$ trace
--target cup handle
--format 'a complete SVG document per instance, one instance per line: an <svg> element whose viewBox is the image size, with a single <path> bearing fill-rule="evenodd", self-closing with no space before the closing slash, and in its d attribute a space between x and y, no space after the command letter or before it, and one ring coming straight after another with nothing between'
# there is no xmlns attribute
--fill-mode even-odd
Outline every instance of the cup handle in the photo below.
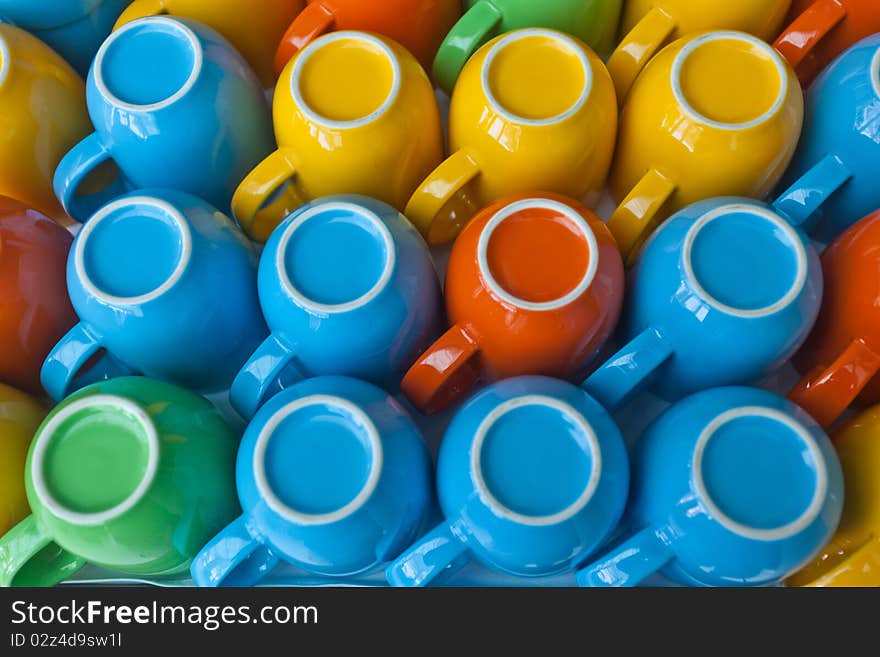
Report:
<svg viewBox="0 0 880 657"><path fill-rule="evenodd" d="M774 46L790 64L793 68L797 68L810 53L847 15L846 8L837 0L817 0L790 24L782 34L775 40Z"/></svg>
<svg viewBox="0 0 880 657"><path fill-rule="evenodd" d="M31 587L48 587L60 583L78 571L85 565L85 561L63 549L41 530L34 515L30 515L0 538L0 587L20 586Z"/></svg>
<svg viewBox="0 0 880 657"><path fill-rule="evenodd" d="M287 63L303 48L319 36L331 30L335 21L334 11L321 2L313 2L300 12L290 25L281 40L276 51L274 62L276 74L280 75Z"/></svg>
<svg viewBox="0 0 880 657"><path fill-rule="evenodd" d="M93 133L80 142L64 155L54 173L53 184L55 194L70 217L80 222L85 222L100 206L129 191L120 173L109 185L100 191L78 197L76 192L87 176L105 162L111 160L110 148L97 133Z"/></svg>
<svg viewBox="0 0 880 657"><path fill-rule="evenodd" d="M453 27L442 43L433 62L432 74L438 84L447 94L451 94L462 68L478 49L490 39L499 33L503 17L500 9L493 3L486 0L482 0L472 6Z"/></svg>
<svg viewBox="0 0 880 657"><path fill-rule="evenodd" d="M480 174L480 166L474 157L465 150L458 150L436 168L415 192L409 200L404 213L430 244L443 244L453 240L477 210L476 204L467 197L464 188ZM465 217L459 217L455 209L471 213ZM451 209L450 202L455 200L459 201L459 207Z"/></svg>
<svg viewBox="0 0 880 657"><path fill-rule="evenodd" d="M651 59L676 29L675 19L663 9L653 7L626 36L608 59L607 66L615 87L619 106L623 105L624 101L637 77Z"/></svg>
<svg viewBox="0 0 880 657"><path fill-rule="evenodd" d="M165 0L133 0L120 15L113 27L114 31L124 25L138 19L151 16L167 15L169 12L166 6Z"/></svg>
<svg viewBox="0 0 880 657"><path fill-rule="evenodd" d="M644 242L661 220L660 211L676 190L676 184L661 173L653 169L646 173L621 203L608 220L607 224L612 233L627 266L632 266Z"/></svg>
<svg viewBox="0 0 880 657"><path fill-rule="evenodd" d="M402 381L401 388L405 395L422 413L429 414L445 409L463 395L480 378L476 360L479 350L478 341L463 327L456 325L451 328L432 345L407 372Z"/></svg>
<svg viewBox="0 0 880 657"><path fill-rule="evenodd" d="M297 175L294 153L288 149L280 149L275 151L262 161L248 174L235 191L231 204L233 215L240 226L253 239L260 242L265 242L273 229L280 223L286 213L305 202L291 187L287 190L295 207L263 207L286 182L294 180Z"/></svg>
<svg viewBox="0 0 880 657"><path fill-rule="evenodd" d="M792 225L797 226L805 223L820 207L828 198L852 178L852 173L840 158L835 155L827 155L816 165L809 170L801 177L773 203L774 209L789 220Z"/></svg>
<svg viewBox="0 0 880 657"><path fill-rule="evenodd" d="M672 541L666 529L646 528L618 546L600 560L576 572L577 584L582 587L634 587L673 559L675 555L671 548Z"/></svg>
<svg viewBox="0 0 880 657"><path fill-rule="evenodd" d="M204 587L235 586L251 586L257 583L280 563L280 559L274 555L264 544L255 537L256 532L250 531L250 520L245 516L240 516L205 545L195 558L191 566L191 575L197 586Z"/></svg>
<svg viewBox="0 0 880 657"><path fill-rule="evenodd" d="M615 411L635 392L650 379L657 369L673 355L672 348L660 332L652 328L648 328L638 335L587 378L582 385L583 389L597 400L610 412Z"/></svg>
<svg viewBox="0 0 880 657"><path fill-rule="evenodd" d="M872 536L872 538L858 549L827 572L804 586L811 587L880 587L880 537Z"/></svg>
<svg viewBox="0 0 880 657"><path fill-rule="evenodd" d="M230 388L230 402L237 412L246 419L250 419L268 398L273 385L277 383L282 373L287 368L292 369L292 375L285 374L285 380L290 382L306 378L305 374L300 371L295 362L296 358L294 350L273 334L266 338L246 363L236 376Z"/></svg>
<svg viewBox="0 0 880 657"><path fill-rule="evenodd" d="M461 568L469 561L468 551L463 541L458 538L452 528L445 521L433 529L387 567L385 571L386 580L393 587L423 587L433 583L440 583L441 577L445 578Z"/></svg>
<svg viewBox="0 0 880 657"><path fill-rule="evenodd" d="M808 413L824 428L828 428L849 406L868 383L880 370L880 356L860 339L854 339L828 368L818 367L804 377L788 394L788 399L801 407Z"/></svg>

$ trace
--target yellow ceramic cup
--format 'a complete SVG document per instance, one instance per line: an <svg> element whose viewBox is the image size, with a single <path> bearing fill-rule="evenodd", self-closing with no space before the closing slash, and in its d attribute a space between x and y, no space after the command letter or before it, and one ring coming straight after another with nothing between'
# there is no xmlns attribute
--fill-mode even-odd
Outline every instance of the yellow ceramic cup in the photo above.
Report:
<svg viewBox="0 0 880 657"><path fill-rule="evenodd" d="M37 38L22 30L7 24L0 24L0 151L0 195L16 199L59 221L66 217L53 191L52 182L56 166L66 153L93 130L86 109L84 82L78 75L59 55Z"/></svg>
<svg viewBox="0 0 880 657"><path fill-rule="evenodd" d="M119 17L113 29L139 18L156 15L168 15L195 19L214 29L231 42L249 63L265 87L270 87L275 84L274 57L278 45L288 26L305 6L305 0L134 0Z"/></svg>
<svg viewBox="0 0 880 657"><path fill-rule="evenodd" d="M622 37L620 43L608 61L608 67L615 85L621 104L636 78L651 58L669 41L697 32L709 30L736 30L746 32L771 43L779 33L792 0L627 0L622 22Z"/></svg>
<svg viewBox="0 0 880 657"><path fill-rule="evenodd" d="M30 513L25 492L24 477L26 457L32 438L46 414L46 409L32 397L4 384L0 384L0 535L4 534L11 528Z"/></svg>
<svg viewBox="0 0 880 657"><path fill-rule="evenodd" d="M775 187L790 161L798 142L803 120L803 93L793 70L770 45L742 32L719 31L700 34L671 43L651 61L633 87L621 113L618 143L609 183L611 194L620 204L608 223L624 256L631 262L640 246L660 221L688 204L713 197L730 195L763 198Z"/></svg>
<svg viewBox="0 0 880 657"><path fill-rule="evenodd" d="M806 567L787 580L788 586L830 587L865 586L880 587L880 406L875 406L863 412L837 432L834 439L843 470L845 483L844 510L838 530L829 545Z"/></svg>
<svg viewBox="0 0 880 657"><path fill-rule="evenodd" d="M243 180L232 199L232 210L241 227L255 239L263 242L289 211L312 199L338 193L362 194L384 201L401 210L421 180L443 159L443 143L441 119L431 83L418 61L404 48L389 39L361 32L339 31L320 37L298 53L284 68L275 91L273 113L278 149L261 163Z"/></svg>
<svg viewBox="0 0 880 657"><path fill-rule="evenodd" d="M495 38L480 49L464 67L451 97L449 136L451 156L426 179L411 198L404 213L433 244L451 240L480 208L502 197L537 190L560 193L594 205L605 184L616 138L617 110L612 82L603 64L591 49L576 38L549 29L523 29Z"/></svg>

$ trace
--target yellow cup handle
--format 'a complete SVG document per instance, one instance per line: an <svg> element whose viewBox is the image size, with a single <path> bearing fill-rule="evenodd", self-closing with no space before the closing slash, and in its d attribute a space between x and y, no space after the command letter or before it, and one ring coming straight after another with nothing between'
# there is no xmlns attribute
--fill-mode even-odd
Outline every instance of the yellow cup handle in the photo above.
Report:
<svg viewBox="0 0 880 657"><path fill-rule="evenodd" d="M164 15L169 13L164 0L134 0L119 16L113 28L115 30L128 23L138 19L151 16Z"/></svg>
<svg viewBox="0 0 880 657"><path fill-rule="evenodd" d="M607 224L615 238L621 253L628 266L632 265L640 250L641 246L661 220L660 211L663 206L676 190L676 184L658 171L652 169L640 180L611 216Z"/></svg>
<svg viewBox="0 0 880 657"><path fill-rule="evenodd" d="M465 150L458 150L437 167L412 195L405 209L405 214L428 241L433 244L442 244L452 240L477 211L476 205L466 194L465 187L480 174L479 163Z"/></svg>
<svg viewBox="0 0 880 657"><path fill-rule="evenodd" d="M880 587L880 537L873 536L870 540L830 570L804 586L813 587Z"/></svg>
<svg viewBox="0 0 880 657"><path fill-rule="evenodd" d="M253 239L260 242L265 242L272 230L283 220L287 213L305 202L290 185L288 189L288 198L264 207L284 184L296 178L295 155L288 149L280 149L275 151L256 166L239 185L233 196L231 206L234 217L243 230Z"/></svg>
<svg viewBox="0 0 880 657"><path fill-rule="evenodd" d="M618 104L622 105L638 75L676 29L675 19L663 10L655 7L645 15L625 37L607 61L607 67L614 83L617 94Z"/></svg>

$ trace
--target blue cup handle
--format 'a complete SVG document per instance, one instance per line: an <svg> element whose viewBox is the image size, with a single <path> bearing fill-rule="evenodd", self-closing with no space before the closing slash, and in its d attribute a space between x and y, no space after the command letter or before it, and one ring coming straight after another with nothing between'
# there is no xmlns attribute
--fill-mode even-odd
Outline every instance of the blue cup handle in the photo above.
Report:
<svg viewBox="0 0 880 657"><path fill-rule="evenodd" d="M793 226L799 226L805 223L820 207L828 198L845 184L853 175L840 158L833 154L826 156L802 176L772 204L775 210L788 220Z"/></svg>
<svg viewBox="0 0 880 657"><path fill-rule="evenodd" d="M77 221L84 222L98 209L106 203L127 192L128 189L120 173L106 188L92 194L78 196L76 192L87 176L100 165L111 159L110 148L97 133L92 133L65 154L55 171L53 185L55 193L67 213Z"/></svg>
<svg viewBox="0 0 880 657"><path fill-rule="evenodd" d="M463 567L469 560L467 547L456 535L447 523L441 523L424 536L386 568L385 575L390 585L397 587L421 587L438 582L441 576L446 577Z"/></svg>
<svg viewBox="0 0 880 657"><path fill-rule="evenodd" d="M648 381L660 366L673 355L672 347L659 331L649 327L632 340L601 366L582 384L583 388L610 412L619 408L628 398Z"/></svg>
<svg viewBox="0 0 880 657"><path fill-rule="evenodd" d="M619 545L603 558L577 572L576 577L578 585L584 587L632 587L637 585L660 569L675 557L668 532L663 529L649 528L641 531Z"/></svg>
<svg viewBox="0 0 880 657"><path fill-rule="evenodd" d="M295 351L272 333L253 354L236 376L230 388L230 402L237 412L246 419L250 419L268 398L273 388L283 373L287 384L307 377L304 373L300 372L295 363Z"/></svg>
<svg viewBox="0 0 880 657"><path fill-rule="evenodd" d="M262 543L255 536L255 532L249 531L249 519L245 516L240 516L210 541L196 556L191 566L191 574L195 583L201 587L236 586L251 586L257 583L279 564L280 560Z"/></svg>

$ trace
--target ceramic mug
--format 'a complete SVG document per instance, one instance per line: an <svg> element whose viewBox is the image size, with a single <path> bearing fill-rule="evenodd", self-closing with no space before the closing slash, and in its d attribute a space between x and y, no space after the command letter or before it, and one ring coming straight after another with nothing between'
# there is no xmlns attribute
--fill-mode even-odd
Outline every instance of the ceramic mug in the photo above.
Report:
<svg viewBox="0 0 880 657"><path fill-rule="evenodd" d="M838 531L817 557L805 568L788 579L786 584L790 586L833 587L855 586L862 587L880 587L880 479L876 476L880 465L880 409L876 406L861 413L833 436L834 445L841 462L845 485L844 507Z"/></svg>
<svg viewBox="0 0 880 657"><path fill-rule="evenodd" d="M632 87L621 115L618 143L609 181L611 196L620 203L608 223L626 259L631 262L643 242L657 224L674 211L699 200L728 195L763 198L777 185L794 153L802 126L803 96L793 71L770 45L742 32L716 31L687 37L670 44L654 57Z"/></svg>
<svg viewBox="0 0 880 657"><path fill-rule="evenodd" d="M430 70L431 64L443 38L461 15L461 3L457 0L373 0L367 4L360 0L308 0L308 6L290 25L280 42L275 57L275 67L279 74L294 55L317 37L330 31L345 30L355 30L380 34L394 40L415 56L426 70Z"/></svg>
<svg viewBox="0 0 880 657"><path fill-rule="evenodd" d="M54 176L54 190L70 216L83 222L98 208L131 189L156 187L179 189L203 198L225 212L229 207L233 192L246 173L273 148L270 118L262 88L243 59L228 42L210 28L190 20L155 17L135 21L113 32L97 52L87 83L87 102L95 131L70 150L60 162ZM110 159L117 165L122 175L100 192L78 195L79 188L96 168Z"/></svg>
<svg viewBox="0 0 880 657"><path fill-rule="evenodd" d="M800 143L784 179L783 185L817 166L831 155L838 158L849 171L852 179L811 219L808 230L814 238L826 244L832 241L851 224L880 207L880 186L876 185L880 155L880 34L863 40L842 54L824 71L807 92L804 128Z"/></svg>
<svg viewBox="0 0 880 657"><path fill-rule="evenodd" d="M478 378L493 380L528 374L540 374L568 379L582 379L589 364L616 326L624 293L623 268L617 248L606 226L592 211L577 202L556 194L513 196L488 206L469 223L453 246L448 265L445 292L447 315L453 326L418 359L403 379L402 389L413 404L423 412L435 412L461 398Z"/></svg>
<svg viewBox="0 0 880 657"><path fill-rule="evenodd" d="M441 119L431 83L415 58L394 42L378 36L360 32L341 31L322 36L305 47L284 69L275 91L273 113L279 148L248 174L235 193L232 203L234 216L247 233L262 243L287 214L309 200L340 193L364 194L401 209L421 180L442 160L443 146Z"/></svg>
<svg viewBox="0 0 880 657"><path fill-rule="evenodd" d="M39 377L41 363L53 346L76 322L76 316L69 300L64 273L68 255L73 238L68 232L40 213L30 209L16 201L0 196L0 345L0 380L34 394L42 394Z"/></svg>
<svg viewBox="0 0 880 657"><path fill-rule="evenodd" d="M24 473L27 452L34 434L46 415L46 410L41 403L32 397L10 386L0 383L0 537L29 514L24 482Z"/></svg>
<svg viewBox="0 0 880 657"><path fill-rule="evenodd" d="M426 178L410 199L404 213L431 242L440 243L451 240L479 209L503 197L537 190L558 193L594 204L603 190L615 143L617 112L612 83L600 59L581 41L557 31L536 28L516 31L493 39L479 50L466 64L453 92L450 109L449 144L452 155Z"/></svg>
<svg viewBox="0 0 880 657"><path fill-rule="evenodd" d="M69 149L90 132L83 82L72 68L50 48L25 31L10 25L0 24L0 104L3 108L0 118L0 195L15 198L56 220L66 221L64 213L52 190L52 176L58 163Z"/></svg>
<svg viewBox="0 0 880 657"><path fill-rule="evenodd" d="M795 69L803 85L807 88L819 73L837 56L860 40L880 31L880 6L872 0L794 0L792 7L792 21L773 45L782 53Z"/></svg>
<svg viewBox="0 0 880 657"><path fill-rule="evenodd" d="M433 508L432 463L419 429L401 406L385 392L368 383L344 377L321 377L303 381L273 398L257 414L247 428L238 453L236 475L239 497L244 514L208 542L194 561L190 572L199 586L253 585L282 559L313 573L336 577L373 571L397 556L423 529Z"/></svg>
<svg viewBox="0 0 880 657"><path fill-rule="evenodd" d="M530 0L466 0L468 11L448 32L433 62L433 74L438 83L447 93L451 93L458 77L466 63L483 44L499 35L519 29L538 27L554 29L573 35L601 54L606 54L613 46L623 0L545 0L537 3Z"/></svg>
<svg viewBox="0 0 880 657"><path fill-rule="evenodd" d="M656 53L669 41L707 30L734 30L747 33L769 42L778 35L792 0L737 0L733 2L726 0L629 0L625 5L621 27L621 42L608 60L608 67L616 88L619 100L622 104L636 78Z"/></svg>
<svg viewBox="0 0 880 657"><path fill-rule="evenodd" d="M76 236L67 265L67 286L80 322L59 341L44 362L41 374L44 389L58 401L80 385L76 378L81 368L103 350L110 355L92 368L101 373L110 358L116 368L168 381L197 391L212 392L227 389L238 369L268 333L260 312L256 289L257 257L249 242L230 219L205 202L181 191L145 190L122 197L100 209Z"/></svg>
<svg viewBox="0 0 880 657"><path fill-rule="evenodd" d="M806 237L795 227L779 202L775 208L746 198L726 197L694 204L674 215L648 241L637 263L625 300L623 336L630 342L591 375L583 386L611 411L648 383L663 398L673 400L708 387L750 383L765 377L783 365L805 341L819 311L822 295L822 275L818 255ZM803 191L794 191L793 196L803 196Z"/></svg>
<svg viewBox="0 0 880 657"><path fill-rule="evenodd" d="M276 76L273 67L275 48L284 33L285 28L305 7L305 0L134 0L121 15L115 25L115 30L130 22L147 16L166 15L195 19L219 32L242 54L258 77L265 88L274 86Z"/></svg>
<svg viewBox="0 0 880 657"><path fill-rule="evenodd" d="M582 563L607 540L617 525L626 503L629 480L629 462L620 432L608 413L582 390L566 382L544 377L526 376L499 382L478 393L459 410L445 433L438 457L437 488L445 519L386 569L386 578L393 586L421 586L437 583L473 558L489 568L520 576L539 576L568 571Z"/></svg>
<svg viewBox="0 0 880 657"><path fill-rule="evenodd" d="M626 523L631 526L632 535L577 575L580 586L634 586L657 570L675 582L696 586L754 586L775 584L816 556L837 528L843 504L843 480L840 464L829 440L821 428L793 404L769 392L753 388L731 387L704 391L679 402L656 420L639 440L633 462L633 485Z"/></svg>
<svg viewBox="0 0 880 657"><path fill-rule="evenodd" d="M37 431L29 451L25 472L28 499L33 513L0 539L0 586L50 586L67 578L87 563L133 575L155 577L184 573L204 542L239 513L234 491L234 464L237 437L209 401L175 386L137 376L98 383L76 393L54 408Z"/></svg>
<svg viewBox="0 0 880 657"><path fill-rule="evenodd" d="M311 375L340 374L363 379L395 392L405 371L441 332L442 302L438 279L425 243L403 215L390 206L366 197L336 196L309 203L290 215L272 235L261 256L258 281L260 302L271 333L235 377L230 396L232 404L245 418L250 417L274 390Z"/></svg>

